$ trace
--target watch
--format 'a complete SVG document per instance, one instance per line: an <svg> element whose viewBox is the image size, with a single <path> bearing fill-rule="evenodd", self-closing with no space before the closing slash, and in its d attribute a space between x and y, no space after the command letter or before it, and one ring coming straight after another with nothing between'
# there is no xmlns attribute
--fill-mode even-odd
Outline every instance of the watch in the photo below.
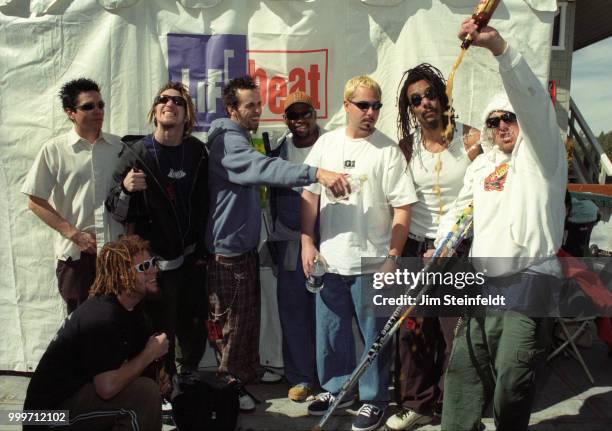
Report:
<svg viewBox="0 0 612 431"><path fill-rule="evenodd" d="M387 255L386 258L388 260L393 260L396 264L401 256L395 255L394 255Z"/></svg>

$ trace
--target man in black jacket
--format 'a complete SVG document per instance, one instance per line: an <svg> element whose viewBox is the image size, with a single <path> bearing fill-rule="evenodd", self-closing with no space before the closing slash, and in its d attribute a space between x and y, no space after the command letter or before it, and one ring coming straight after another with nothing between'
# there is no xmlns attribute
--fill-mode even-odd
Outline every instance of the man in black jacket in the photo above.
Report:
<svg viewBox="0 0 612 431"><path fill-rule="evenodd" d="M188 90L182 83L169 82L157 93L147 119L155 124L155 131L141 139L126 142L119 166L114 176L115 184L107 200L107 207L115 219L128 225L128 229L148 240L153 254L158 257L160 271L159 282L161 297L147 302L147 311L152 318L154 329L168 333L170 347L165 368L169 374L176 374L175 355L175 334L178 338L180 350L177 360L184 370L196 369L204 353L206 336L204 321L206 317L206 294L204 268L202 262L204 225L207 215L207 155L202 142L190 135L195 123L195 108Z"/></svg>

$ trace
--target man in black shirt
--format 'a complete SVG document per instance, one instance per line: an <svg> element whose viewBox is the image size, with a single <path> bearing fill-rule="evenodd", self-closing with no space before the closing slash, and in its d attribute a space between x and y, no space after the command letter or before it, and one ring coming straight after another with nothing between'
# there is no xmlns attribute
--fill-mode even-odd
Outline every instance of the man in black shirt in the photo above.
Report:
<svg viewBox="0 0 612 431"><path fill-rule="evenodd" d="M105 244L98 256L96 278L90 292L90 298L80 307L68 316L43 355L27 389L24 410L69 410L71 429L130 429L161 430L161 393L171 388L167 375L159 382L141 375L151 364L155 364L168 350L167 334L152 335L138 304L146 295L157 291L157 268L148 251L148 243L137 236L123 236L117 242Z"/></svg>
<svg viewBox="0 0 612 431"><path fill-rule="evenodd" d="M153 133L137 140L124 139L125 144L121 158L114 176L114 185L107 200L107 207L115 220L133 226L134 232L150 242L152 253L159 259L161 299L147 301L146 310L151 317L154 329L168 334L170 345L166 361L166 371L173 376L176 372L175 355L175 334L178 339L180 350L176 355L182 370L195 370L204 354L206 339L207 297L204 267L204 231L207 215L208 196L207 179L208 164L204 144L191 135L195 122L195 106L188 90L181 82L169 82L158 91L147 118L156 126Z"/></svg>

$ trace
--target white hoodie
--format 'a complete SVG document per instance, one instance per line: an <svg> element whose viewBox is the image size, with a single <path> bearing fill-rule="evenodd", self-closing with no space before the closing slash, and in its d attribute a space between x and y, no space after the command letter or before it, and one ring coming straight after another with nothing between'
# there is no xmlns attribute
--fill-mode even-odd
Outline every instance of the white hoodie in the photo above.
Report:
<svg viewBox="0 0 612 431"><path fill-rule="evenodd" d="M504 53L497 57L500 72L507 95L496 96L484 112L484 120L492 112L499 110L513 112L518 116L519 135L512 153L508 154L493 146L492 137L485 124L481 136L481 143L485 151L467 169L463 187L453 207L442 220L437 236L439 240L444 237L463 209L473 198L474 208L474 236L471 253L475 267L490 276L508 275L538 264L554 256L561 245L565 212L564 197L567 184L567 165L565 149L556 120L555 111L548 94L519 53L509 46ZM499 259L500 256L515 259Z"/></svg>

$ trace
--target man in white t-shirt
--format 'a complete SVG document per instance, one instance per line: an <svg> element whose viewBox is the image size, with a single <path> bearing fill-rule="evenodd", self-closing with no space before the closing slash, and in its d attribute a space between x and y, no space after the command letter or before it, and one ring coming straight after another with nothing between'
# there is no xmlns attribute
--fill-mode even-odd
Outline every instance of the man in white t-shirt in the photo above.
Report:
<svg viewBox="0 0 612 431"><path fill-rule="evenodd" d="M321 253L328 265L323 288L316 296L317 369L321 385L326 391L307 407L310 415L323 415L356 365L352 323L354 314L366 345L371 345L387 319L376 317L364 299L368 289L372 289L373 273L379 270L393 270L396 258L400 256L407 236L410 219L410 205L417 200L410 173L405 160L396 143L375 128L382 105L380 86L368 76L358 76L349 80L345 86L343 103L347 116L347 126L325 134L315 144L305 161L306 164L336 171L342 171L349 175L353 191L341 201L335 199L317 185L306 186L302 195L301 215L302 227L302 262L305 274L309 274L314 260L318 253L315 244L315 221L320 203L320 217ZM364 402L353 424L353 431L368 431L380 427L389 398L388 385L391 348L387 345L364 373L359 382L359 397ZM340 402L339 407L347 407L354 402L353 396ZM377 258L368 260L362 266L362 258Z"/></svg>
<svg viewBox="0 0 612 431"><path fill-rule="evenodd" d="M29 197L28 206L40 219L57 232L53 247L58 261L56 270L60 294L67 304L69 314L87 299L89 288L94 281L97 247L101 248L105 242L114 241L123 231L123 227L112 219L105 209L104 202L112 184L112 175L119 160L119 154L123 147L119 137L101 131L104 118L104 104L98 84L89 79L81 78L65 83L59 94L63 108L74 127L67 133L52 139L43 146L34 161L21 191Z"/></svg>
<svg viewBox="0 0 612 431"><path fill-rule="evenodd" d="M446 83L441 71L426 62L405 71L398 95L399 125L399 145L407 159L413 178L418 201L412 208L410 230L403 253L405 257L419 258L433 246L440 220L446 213L455 200L462 186L466 169L481 150L478 141L481 133L445 114L452 110L446 92ZM418 319L409 317L403 323L397 335L399 367L395 369L395 388L402 409L387 419L386 426L391 430L403 430L432 422L435 415L441 415L445 371L449 358L458 317L448 316L440 309L428 308L428 312L440 311L440 316L430 315ZM457 251L458 255L466 254L469 249L469 241L465 241ZM444 136L450 120L453 132L450 137Z"/></svg>
<svg viewBox="0 0 612 431"><path fill-rule="evenodd" d="M297 186L292 188L282 187L270 187L270 206L274 228L269 240L273 239L276 246L275 260L278 269L277 280L277 292L279 316L283 335L283 356L284 374L291 386L287 397L294 401L303 401L309 397L318 383L316 373L315 350L315 297L304 288L306 279L301 265L300 224L300 206L302 187ZM310 152L315 142L325 131L317 125L316 110L310 97L303 91L292 92L286 99L284 117L288 130L278 141L277 147L269 154L297 164L302 164Z"/></svg>

